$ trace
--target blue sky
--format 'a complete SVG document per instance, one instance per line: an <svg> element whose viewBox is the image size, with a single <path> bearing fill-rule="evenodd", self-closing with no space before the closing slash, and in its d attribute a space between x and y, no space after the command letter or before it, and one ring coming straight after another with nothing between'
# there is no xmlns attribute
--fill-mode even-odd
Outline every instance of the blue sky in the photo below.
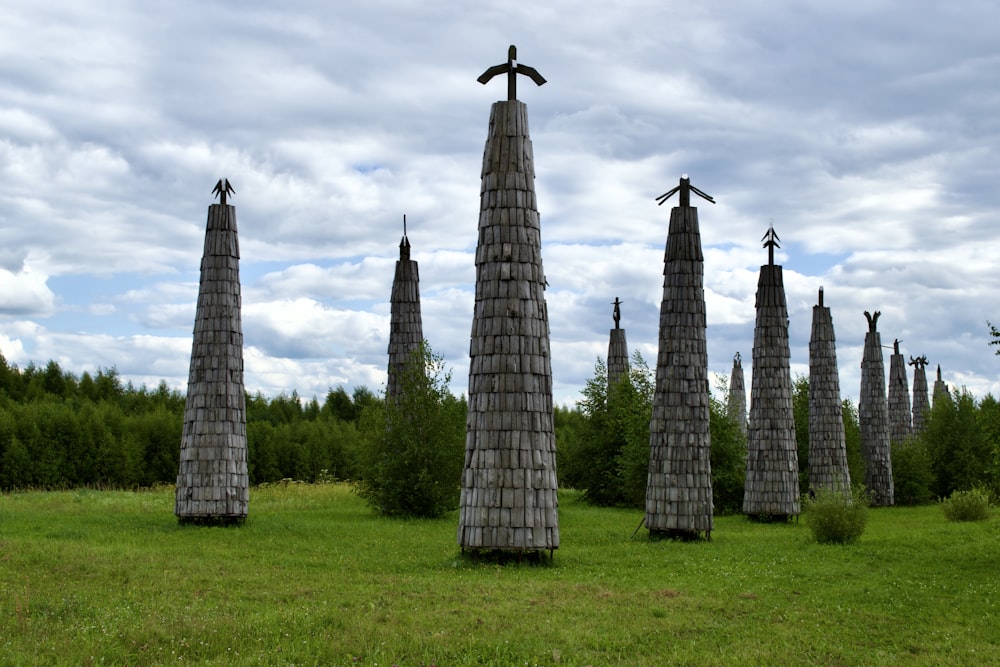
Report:
<svg viewBox="0 0 1000 667"><path fill-rule="evenodd" d="M242 254L247 389L322 397L331 386L382 388L385 378L390 288L404 213L421 277L425 336L453 370L453 391L466 391L481 158L491 104L505 95L503 83L477 84L479 73L505 59L508 44L549 80L544 87L521 82L518 95L529 107L549 304L556 402L572 404L607 346L614 297L620 297L630 347L655 361L664 245L670 208L654 201L685 173L719 204L699 203L705 255L710 370L727 377L734 352L741 351L749 385L757 271L768 255L758 241L772 220L779 234L789 308L793 372L807 374L811 310L821 284L834 317L843 396L857 396L866 310L880 310L883 344L899 337L904 355L925 355L951 385L1000 395L1000 361L988 346L986 320L1000 321L997 229L1000 132L1000 52L995 41L1000 8L989 2L892 1L693 3L639 1L477 5L450 0L342 2L38 2L6 0L0 32L0 352L17 365L54 359L75 373L113 366L133 382L185 388L204 225L214 183L223 175L233 182Z"/></svg>

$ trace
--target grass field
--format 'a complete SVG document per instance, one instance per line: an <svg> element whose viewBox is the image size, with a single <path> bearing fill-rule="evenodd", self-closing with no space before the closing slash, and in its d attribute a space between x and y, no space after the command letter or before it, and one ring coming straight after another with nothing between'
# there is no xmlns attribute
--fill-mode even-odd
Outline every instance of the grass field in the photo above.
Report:
<svg viewBox="0 0 1000 667"><path fill-rule="evenodd" d="M560 524L562 544L550 565L499 565L463 559L455 543L456 519L408 521L377 518L345 485L291 485L252 490L249 520L240 528L180 527L174 517L172 489L142 492L37 492L0 496L0 665L112 664L427 665L788 664L797 665L980 664L1000 662L1000 519L971 523L948 523L938 507L872 509L866 533L855 546L812 544L806 524L758 525L739 517L718 518L711 543L650 542L642 531L630 539L642 513L587 507L570 491L561 492Z"/></svg>

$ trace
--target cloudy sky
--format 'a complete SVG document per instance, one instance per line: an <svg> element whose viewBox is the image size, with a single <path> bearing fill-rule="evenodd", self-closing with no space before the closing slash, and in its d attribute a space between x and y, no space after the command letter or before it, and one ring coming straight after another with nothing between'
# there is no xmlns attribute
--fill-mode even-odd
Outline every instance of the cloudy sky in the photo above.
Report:
<svg viewBox="0 0 1000 667"><path fill-rule="evenodd" d="M528 105L536 166L557 403L571 405L607 348L613 299L619 296L630 347L655 363L668 207L654 201L684 174L719 203L698 205L705 253L710 370L727 377L734 352L742 352L749 386L757 273L768 256L759 241L771 221L781 238L794 373L806 374L812 311L820 285L836 325L842 394L857 399L866 310L879 310L883 343L941 365L944 379L979 396L1000 393L1000 361L988 346L987 319L1000 324L1000 235L996 224L1000 206L1000 6L991 1L689 2L665 1L474 3L451 0L402 0L256 2L4 0L0 32L0 350L9 362L45 364L50 358L74 373L112 367L137 384L185 387L207 207L219 176L231 179L240 231L247 389L323 398L329 387L384 387L391 283L404 214L420 273L425 336L452 368L455 393L466 391L482 154L491 104L507 95L502 80L483 87L475 79L485 68L505 61L508 44L549 80L542 88L522 80L518 97Z"/></svg>

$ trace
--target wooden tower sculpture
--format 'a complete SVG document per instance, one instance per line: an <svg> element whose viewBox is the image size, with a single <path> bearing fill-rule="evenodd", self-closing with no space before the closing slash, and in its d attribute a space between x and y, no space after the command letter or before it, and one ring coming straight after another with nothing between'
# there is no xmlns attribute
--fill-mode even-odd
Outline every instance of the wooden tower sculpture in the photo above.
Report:
<svg viewBox="0 0 1000 667"><path fill-rule="evenodd" d="M628 376L630 367L629 362L628 348L625 329L620 328L621 313L620 308L621 302L617 296L612 304L614 308L613 312L614 328L610 330L607 363L607 368L609 395L613 386L623 378Z"/></svg>
<svg viewBox="0 0 1000 667"><path fill-rule="evenodd" d="M941 367L939 363L936 370L936 377L933 388L932 398L935 404L939 401L951 401L951 394L947 384L943 381Z"/></svg>
<svg viewBox="0 0 1000 667"><path fill-rule="evenodd" d="M861 384L859 400L859 421L862 455L866 464L865 484L872 506L890 506L894 504L894 489L892 473L887 400L886 396L884 367L880 336L877 330L877 322L880 312L876 311L874 315L864 312L869 327L865 339L861 373Z"/></svg>
<svg viewBox="0 0 1000 667"><path fill-rule="evenodd" d="M534 168L526 105L516 99L516 76L522 73L541 86L546 80L533 68L517 63L515 46L510 46L507 63L489 68L478 80L484 84L500 73L508 76L508 100L493 103L484 153L476 266L476 294L471 337L466 452L462 478L457 542L463 550L491 552L551 552L559 546L557 486L549 331L541 253L540 223L534 187Z"/></svg>
<svg viewBox="0 0 1000 667"><path fill-rule="evenodd" d="M743 513L751 517L770 520L785 519L800 514L797 447L792 406L792 391L786 298L783 283L782 266L774 264L774 250L780 240L772 225L762 239L768 250L768 265L761 266L756 297L756 320L754 337L751 400L748 428L748 448Z"/></svg>
<svg viewBox="0 0 1000 667"><path fill-rule="evenodd" d="M893 353L890 357L890 365L888 395L888 416L890 428L890 444L896 444L904 442L912 433L912 418L909 389L906 373L906 362L899 349L900 340L896 339L893 344Z"/></svg>
<svg viewBox="0 0 1000 667"><path fill-rule="evenodd" d="M734 356L728 390L727 411L728 416L737 424L744 437L747 433L747 401L745 385L745 378L741 361L741 356L738 351Z"/></svg>
<svg viewBox="0 0 1000 667"><path fill-rule="evenodd" d="M916 358L910 357L909 365L914 366L912 416L912 431L915 435L922 432L930 407L928 388L925 369L928 362L926 354Z"/></svg>
<svg viewBox="0 0 1000 667"><path fill-rule="evenodd" d="M226 524L243 523L248 513L248 481L245 398L244 389L241 316L241 290L239 276L239 250L235 207L227 203L227 195L235 193L227 179L220 179L214 190L221 202L209 205L194 329L175 502L175 513L182 523Z"/></svg>
<svg viewBox="0 0 1000 667"><path fill-rule="evenodd" d="M812 331L809 346L809 473L809 489L814 490L824 489L847 494L850 490L850 475L847 461L845 431L843 421L835 336L830 308L824 305L824 294L822 286L818 294L818 304L813 307Z"/></svg>
<svg viewBox="0 0 1000 667"><path fill-rule="evenodd" d="M704 535L709 539L713 528L713 504L710 453L708 366L706 344L706 315L704 289L704 264L697 207L691 206L691 192L714 204L714 199L692 185L686 173L681 178L678 186L657 198L660 206L675 193L679 193L679 205L672 208L665 250L663 294L660 311L659 340L653 410L650 426L650 455L646 497L645 524L651 536L664 536L688 539Z"/></svg>
<svg viewBox="0 0 1000 667"><path fill-rule="evenodd" d="M418 263L410 258L411 247L406 232L406 219L404 214L403 223L403 235L399 246L400 256L395 266L395 271L390 300L391 313L390 324L388 375L386 394L388 400L398 399L402 390L400 379L405 365L410 361L414 352L418 350L423 341L422 324L420 301Z"/></svg>

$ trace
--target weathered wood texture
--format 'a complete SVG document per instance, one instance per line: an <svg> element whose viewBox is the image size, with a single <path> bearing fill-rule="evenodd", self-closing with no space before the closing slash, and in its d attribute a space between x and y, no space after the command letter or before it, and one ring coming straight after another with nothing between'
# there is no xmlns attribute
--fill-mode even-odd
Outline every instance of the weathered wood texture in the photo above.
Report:
<svg viewBox="0 0 1000 667"><path fill-rule="evenodd" d="M240 521L248 515L248 477L241 318L241 292L239 276L239 252L235 206L212 204L209 208L194 329L176 493L175 514L183 521Z"/></svg>
<svg viewBox="0 0 1000 667"><path fill-rule="evenodd" d="M745 385L745 377L740 357L736 356L733 362L728 391L727 414L739 427L742 434L746 437L747 431L747 399Z"/></svg>
<svg viewBox="0 0 1000 667"><path fill-rule="evenodd" d="M457 540L462 549L499 551L552 550L559 546L558 508L549 330L541 253L540 226L534 189L534 169L526 106L517 100L493 104L483 162L479 235L476 256L476 295L471 337L466 451L462 482Z"/></svg>
<svg viewBox="0 0 1000 667"><path fill-rule="evenodd" d="M677 206L671 212L665 251L663 294L661 302L656 380L650 429L650 456L646 496L645 524L650 533L710 533L713 528L713 507L710 453L708 366L706 344L706 317L704 287L704 267L697 207Z"/></svg>
<svg viewBox="0 0 1000 667"><path fill-rule="evenodd" d="M913 390L912 417L912 429L914 434L918 434L922 432L930 407L925 367L922 363L916 363L914 367Z"/></svg>
<svg viewBox="0 0 1000 667"><path fill-rule="evenodd" d="M847 459L845 432L843 420L834 328L830 308L822 305L815 305L813 309L812 327L809 348L809 487L814 490L849 491L851 482Z"/></svg>
<svg viewBox="0 0 1000 667"><path fill-rule="evenodd" d="M410 258L410 243L405 235L400 242L400 259L396 262L395 271L390 300L391 315L390 320L390 334L388 348L388 377L386 393L387 400L398 399L402 390L400 384L403 368L423 340L418 267L417 262Z"/></svg>
<svg viewBox="0 0 1000 667"><path fill-rule="evenodd" d="M792 403L787 307L781 265L763 265L760 270L756 301L756 319L754 339L750 413L748 424L748 451L743 511L747 515L776 517L798 515L800 511L797 450Z"/></svg>
<svg viewBox="0 0 1000 667"><path fill-rule="evenodd" d="M859 399L859 421L862 455L866 464L865 484L872 506L890 506L894 504L894 489L892 473L887 399L886 395L884 366L880 335L877 331L870 330L866 333L861 370L861 385Z"/></svg>
<svg viewBox="0 0 1000 667"><path fill-rule="evenodd" d="M629 364L629 356L625 329L616 328L610 330L607 363L607 369L609 388L614 385L623 378L628 376L630 367Z"/></svg>
<svg viewBox="0 0 1000 667"><path fill-rule="evenodd" d="M888 395L888 416L890 428L890 443L900 443L907 439L912 433L912 417L908 382L906 372L906 363L903 355L899 353L893 353L890 357L890 365Z"/></svg>

